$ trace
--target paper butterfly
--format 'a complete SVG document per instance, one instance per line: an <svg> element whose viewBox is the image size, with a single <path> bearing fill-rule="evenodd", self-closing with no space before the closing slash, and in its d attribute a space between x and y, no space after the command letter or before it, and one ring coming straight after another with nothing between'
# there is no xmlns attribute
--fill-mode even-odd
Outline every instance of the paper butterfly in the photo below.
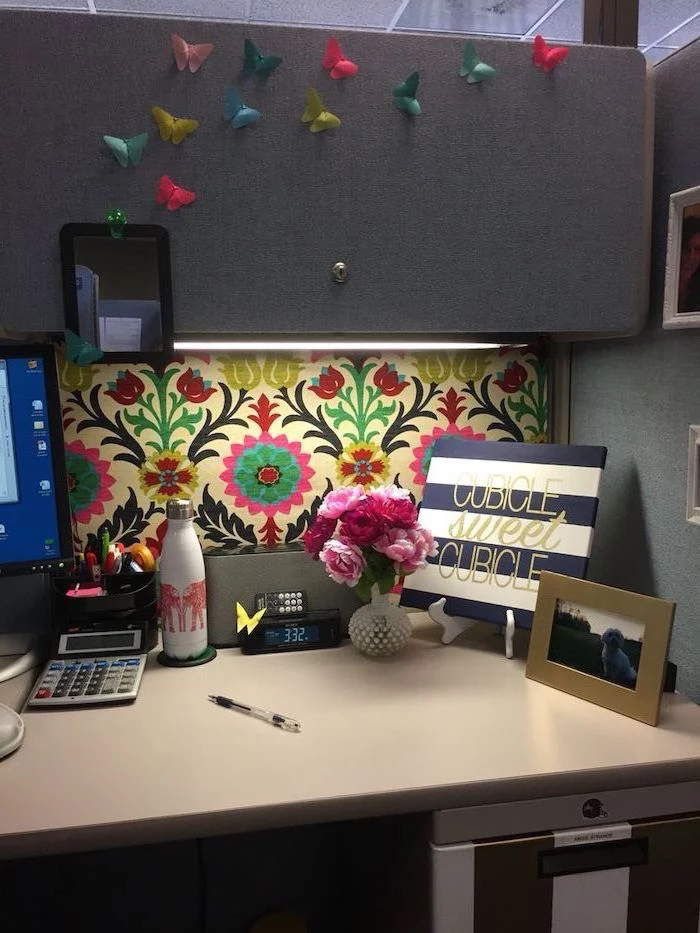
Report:
<svg viewBox="0 0 700 933"><path fill-rule="evenodd" d="M537 67L548 73L552 71L556 66L567 58L569 53L569 47L550 47L541 35L537 35L534 40L533 53L533 63Z"/></svg>
<svg viewBox="0 0 700 933"><path fill-rule="evenodd" d="M110 150L117 162L123 167L127 167L130 161L132 165L138 165L142 159L143 152L148 140L148 133L144 132L134 137L126 139L105 135L103 136L103 140Z"/></svg>
<svg viewBox="0 0 700 933"><path fill-rule="evenodd" d="M195 119L179 118L174 117L166 111L159 107L155 106L151 109L152 116L159 128L161 139L166 140L170 139L173 144L178 144L182 142L186 136L195 132L199 126L199 122Z"/></svg>
<svg viewBox="0 0 700 933"><path fill-rule="evenodd" d="M260 77L267 77L275 71L282 61L282 58L275 56L265 56L249 39L245 39L244 48L244 64L245 70Z"/></svg>
<svg viewBox="0 0 700 933"><path fill-rule="evenodd" d="M306 98L306 107L301 119L305 123L310 123L309 128L311 132L315 133L338 127L341 125L340 119L332 113L325 109L320 97L315 89L308 88Z"/></svg>
<svg viewBox="0 0 700 933"><path fill-rule="evenodd" d="M248 107L244 104L235 88L231 88L227 94L225 112L226 119L230 121L234 129L237 129L257 123L261 120L261 114L258 110Z"/></svg>
<svg viewBox="0 0 700 933"><path fill-rule="evenodd" d="M191 204L196 198L196 194L175 184L167 175L163 175L159 180L155 196L156 203L165 205L168 211L174 211L185 205Z"/></svg>
<svg viewBox="0 0 700 933"><path fill-rule="evenodd" d="M79 336L70 329L65 329L65 334L66 356L68 360L81 366L87 365L100 360L103 356L102 350L96 347Z"/></svg>
<svg viewBox="0 0 700 933"><path fill-rule="evenodd" d="M415 71L409 77L395 86L392 90L394 105L400 110L412 116L418 116L421 112L421 108L419 103L415 96L419 81L419 72Z"/></svg>
<svg viewBox="0 0 700 933"><path fill-rule="evenodd" d="M358 71L358 65L348 59L343 54L339 42L334 38L329 38L327 42L326 49L322 61L322 67L329 72L332 79L340 79L354 76Z"/></svg>
<svg viewBox="0 0 700 933"><path fill-rule="evenodd" d="M467 76L467 83L478 83L496 76L496 69L481 61L477 53L476 48L473 42L469 41L464 45L462 56L462 62L460 68L460 74L462 77Z"/></svg>
<svg viewBox="0 0 700 933"><path fill-rule="evenodd" d="M236 602L237 626L237 633L241 633L245 628L250 635L257 626L266 610L263 608L257 612L251 617L240 603Z"/></svg>
<svg viewBox="0 0 700 933"><path fill-rule="evenodd" d="M214 49L214 45L209 43L201 44L190 44L176 34L172 34L171 38L171 42L175 60L178 70L182 71L188 66L191 73L197 72L206 59Z"/></svg>

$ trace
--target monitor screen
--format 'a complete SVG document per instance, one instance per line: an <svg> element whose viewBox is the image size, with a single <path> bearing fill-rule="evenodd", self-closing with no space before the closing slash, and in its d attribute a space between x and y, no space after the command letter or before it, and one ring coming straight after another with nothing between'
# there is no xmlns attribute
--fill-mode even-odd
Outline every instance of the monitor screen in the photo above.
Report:
<svg viewBox="0 0 700 933"><path fill-rule="evenodd" d="M56 370L53 346L0 346L0 574L40 572L57 567L72 558L72 536Z"/></svg>

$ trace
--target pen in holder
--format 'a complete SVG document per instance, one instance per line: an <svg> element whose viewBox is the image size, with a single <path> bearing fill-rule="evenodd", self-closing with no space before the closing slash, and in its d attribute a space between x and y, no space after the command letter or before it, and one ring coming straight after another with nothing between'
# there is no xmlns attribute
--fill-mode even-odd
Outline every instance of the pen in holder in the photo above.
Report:
<svg viewBox="0 0 700 933"><path fill-rule="evenodd" d="M100 649L100 636L107 633L140 631L139 650L148 651L157 644L157 596L155 573L144 573L137 575L112 574L101 576L101 588L95 593L95 584L84 577L58 577L53 580L52 595L52 626L57 642L62 634L79 632L84 635L91 634L96 651ZM82 589L86 589L85 595L81 597Z"/></svg>

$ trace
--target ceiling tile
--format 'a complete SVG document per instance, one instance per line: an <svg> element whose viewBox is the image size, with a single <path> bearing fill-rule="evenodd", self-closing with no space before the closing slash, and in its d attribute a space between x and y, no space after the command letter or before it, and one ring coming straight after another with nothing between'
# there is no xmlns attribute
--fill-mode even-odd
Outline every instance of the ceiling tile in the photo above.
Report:
<svg viewBox="0 0 700 933"><path fill-rule="evenodd" d="M700 0L640 0L639 27L639 45L643 47L657 40L686 19L700 10ZM670 43L676 46L675 35Z"/></svg>
<svg viewBox="0 0 700 933"><path fill-rule="evenodd" d="M385 28L390 24L394 15L400 4L400 0L319 0L261 0L251 0L250 20L261 22L274 22L278 23Z"/></svg>
<svg viewBox="0 0 700 933"><path fill-rule="evenodd" d="M675 47L682 47L694 41L700 34L700 15L698 17L671 35L662 45L672 45Z"/></svg>
<svg viewBox="0 0 700 933"><path fill-rule="evenodd" d="M98 12L115 12L144 13L152 15L158 14L196 18L224 19L233 20L245 20L248 6L246 0L94 0Z"/></svg>
<svg viewBox="0 0 700 933"><path fill-rule="evenodd" d="M583 13L582 0L566 0L563 4L550 15L540 26L538 31L547 39L577 43L583 42Z"/></svg>
<svg viewBox="0 0 700 933"><path fill-rule="evenodd" d="M87 0L0 0L0 8L22 8L45 9L59 9L88 10Z"/></svg>
<svg viewBox="0 0 700 933"><path fill-rule="evenodd" d="M510 35L524 35L552 5L552 0L411 0L397 24L402 29L423 29L475 34Z"/></svg>

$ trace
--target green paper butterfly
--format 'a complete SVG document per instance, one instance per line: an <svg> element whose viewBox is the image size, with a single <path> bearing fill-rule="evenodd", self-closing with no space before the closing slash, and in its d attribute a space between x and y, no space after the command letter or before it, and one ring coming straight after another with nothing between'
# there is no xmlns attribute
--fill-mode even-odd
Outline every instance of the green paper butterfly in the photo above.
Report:
<svg viewBox="0 0 700 933"><path fill-rule="evenodd" d="M415 71L402 82L396 85L392 90L394 106L400 110L412 116L418 116L421 112L421 107L416 97L416 93L419 81L419 72Z"/></svg>
<svg viewBox="0 0 700 933"><path fill-rule="evenodd" d="M462 62L460 68L460 76L467 76L467 83L478 83L496 76L496 69L480 60L473 42L470 41L465 44L462 55Z"/></svg>
<svg viewBox="0 0 700 933"><path fill-rule="evenodd" d="M118 163L123 167L127 167L129 163L136 166L140 163L144 150L148 140L148 133L144 132L134 137L125 139L104 134L103 139L105 143Z"/></svg>
<svg viewBox="0 0 700 933"><path fill-rule="evenodd" d="M65 336L66 356L69 361L82 366L95 362L101 359L103 355L102 350L96 347L79 336L69 329L65 329Z"/></svg>
<svg viewBox="0 0 700 933"><path fill-rule="evenodd" d="M272 56L266 56L246 37L244 45L244 67L247 72L254 74L260 77L267 77L275 71L282 61L282 57Z"/></svg>

